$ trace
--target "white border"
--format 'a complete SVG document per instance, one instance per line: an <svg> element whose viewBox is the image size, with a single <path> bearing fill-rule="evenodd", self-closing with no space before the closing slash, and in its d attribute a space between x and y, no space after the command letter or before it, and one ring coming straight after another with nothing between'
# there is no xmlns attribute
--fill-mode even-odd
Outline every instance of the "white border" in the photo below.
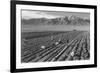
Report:
<svg viewBox="0 0 100 73"><path fill-rule="evenodd" d="M64 7L57 7L45 6L41 6L27 5L16 5L16 68L19 69L28 68L32 68L47 67L62 66L66 66L79 65L83 65L94 64L94 10L92 9L76 8ZM90 60L78 61L73 61L59 62L48 62L42 63L44 62L36 63L21 63L21 15L20 17L21 13L21 9L25 9L36 10L45 10L49 11L47 10L52 11L64 11L79 12L89 12L90 14Z"/></svg>

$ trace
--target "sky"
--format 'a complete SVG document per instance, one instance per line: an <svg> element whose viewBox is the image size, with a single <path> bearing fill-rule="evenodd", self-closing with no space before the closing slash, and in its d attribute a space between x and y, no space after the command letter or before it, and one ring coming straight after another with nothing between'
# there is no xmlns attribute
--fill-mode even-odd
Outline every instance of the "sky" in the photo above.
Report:
<svg viewBox="0 0 100 73"><path fill-rule="evenodd" d="M55 18L66 16L71 16L72 15L77 16L83 18L90 19L90 13L74 12L67 12L61 11L63 12L59 11L43 11L29 10L22 10L22 19L26 19L39 18L46 18L50 19Z"/></svg>

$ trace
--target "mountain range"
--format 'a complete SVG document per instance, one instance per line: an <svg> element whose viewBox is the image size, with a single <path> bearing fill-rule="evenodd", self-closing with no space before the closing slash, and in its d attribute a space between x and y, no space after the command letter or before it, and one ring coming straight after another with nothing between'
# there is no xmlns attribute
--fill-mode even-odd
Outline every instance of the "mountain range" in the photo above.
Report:
<svg viewBox="0 0 100 73"><path fill-rule="evenodd" d="M90 25L90 20L88 19L82 18L75 16L71 15L73 16L65 16L57 18L50 19L44 18L36 18L26 19L22 19L21 21L22 25Z"/></svg>

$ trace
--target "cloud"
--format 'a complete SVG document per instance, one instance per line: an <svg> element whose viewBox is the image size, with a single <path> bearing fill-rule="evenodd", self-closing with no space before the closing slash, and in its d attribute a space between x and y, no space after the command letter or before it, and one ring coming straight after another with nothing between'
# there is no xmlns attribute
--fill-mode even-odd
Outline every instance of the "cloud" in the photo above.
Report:
<svg viewBox="0 0 100 73"><path fill-rule="evenodd" d="M51 15L45 12L37 11L22 11L22 19L26 19L37 18L48 18L48 19L60 17L61 16Z"/></svg>

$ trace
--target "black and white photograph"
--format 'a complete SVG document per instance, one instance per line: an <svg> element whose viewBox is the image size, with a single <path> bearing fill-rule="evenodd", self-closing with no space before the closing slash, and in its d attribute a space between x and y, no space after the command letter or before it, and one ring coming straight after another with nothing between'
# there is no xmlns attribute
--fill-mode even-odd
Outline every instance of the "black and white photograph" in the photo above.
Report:
<svg viewBox="0 0 100 73"><path fill-rule="evenodd" d="M89 60L90 58L90 13L78 12L70 12L48 11L44 11L26 10L22 10L21 12L22 16L21 21L21 61L22 63L37 62L48 62L65 61L83 60Z"/></svg>
<svg viewBox="0 0 100 73"><path fill-rule="evenodd" d="M34 71L51 70L66 69L83 68L92 67L96 67L97 62L96 61L96 36L96 8L95 6L68 4L52 3L32 2L22 2L19 1L19 2L12 3L12 28L12 39L11 58L13 63L11 65L12 70L14 70L18 72L25 71ZM15 66L12 65L15 64ZM14 5L15 3L15 7Z"/></svg>

